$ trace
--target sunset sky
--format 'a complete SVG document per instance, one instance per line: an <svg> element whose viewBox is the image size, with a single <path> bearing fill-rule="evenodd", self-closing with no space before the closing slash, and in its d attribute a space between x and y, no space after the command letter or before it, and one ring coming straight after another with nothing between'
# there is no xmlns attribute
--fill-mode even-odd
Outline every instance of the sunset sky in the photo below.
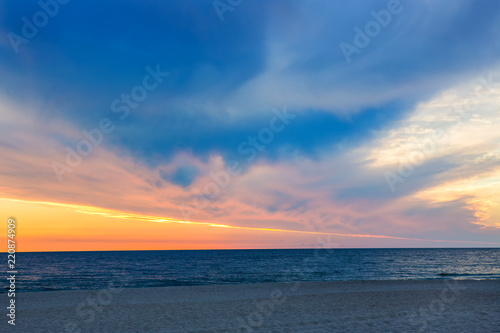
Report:
<svg viewBox="0 0 500 333"><path fill-rule="evenodd" d="M5 244L8 218L16 218L18 251L116 250L351 247L500 247L500 2L496 1L367 1L352 3L322 0L257 1L197 0L173 1L79 1L29 0L0 2L0 172L1 242Z"/></svg>

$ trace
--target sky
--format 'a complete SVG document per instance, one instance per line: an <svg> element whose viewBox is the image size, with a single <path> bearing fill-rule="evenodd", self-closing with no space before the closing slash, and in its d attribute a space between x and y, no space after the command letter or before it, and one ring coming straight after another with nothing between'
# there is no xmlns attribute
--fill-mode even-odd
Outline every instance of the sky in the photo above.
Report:
<svg viewBox="0 0 500 333"><path fill-rule="evenodd" d="M191 249L355 247L500 247L500 29L500 3L496 1L395 0L352 2L317 0L236 0L130 1L27 0L0 2L0 204L3 222L0 237L6 241L8 218L16 219L17 251L148 250Z"/></svg>

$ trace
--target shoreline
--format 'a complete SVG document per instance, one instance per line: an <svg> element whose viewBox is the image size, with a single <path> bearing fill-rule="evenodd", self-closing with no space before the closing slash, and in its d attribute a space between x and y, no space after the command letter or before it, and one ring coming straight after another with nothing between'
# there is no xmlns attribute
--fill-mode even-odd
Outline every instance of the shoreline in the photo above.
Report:
<svg viewBox="0 0 500 333"><path fill-rule="evenodd" d="M17 298L17 311L16 326L23 331L40 332L193 332L199 333L262 332L374 332L382 331L399 332L425 331L434 332L495 332L500 326L500 280L465 280L440 279L436 280L398 280L273 283L135 288L18 293Z"/></svg>
<svg viewBox="0 0 500 333"><path fill-rule="evenodd" d="M423 278L401 279L386 279L354 280L343 280L321 281L297 281L275 282L269 282L223 283L202 284L190 285L155 286L135 287L123 287L113 286L117 289L127 290L140 289L146 290L151 289L178 288L190 288L201 287L246 286L261 285L284 284L290 284L297 283L304 284L327 283L368 283L372 282L379 283L419 282L440 281L500 281L500 277L476 279L457 279L454 274L438 274L438 276L434 278ZM46 293L69 292L88 292L97 291L110 288L96 288L92 289L58 289L36 290L27 290L19 289L15 294L31 294L38 293L42 294ZM0 292L0 296L8 293L8 289L2 289ZM115 280L110 283L116 282Z"/></svg>

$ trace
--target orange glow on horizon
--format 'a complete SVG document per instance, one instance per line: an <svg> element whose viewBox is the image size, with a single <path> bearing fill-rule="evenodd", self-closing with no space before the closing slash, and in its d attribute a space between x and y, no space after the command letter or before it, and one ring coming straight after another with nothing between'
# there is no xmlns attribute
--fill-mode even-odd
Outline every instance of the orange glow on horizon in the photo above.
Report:
<svg viewBox="0 0 500 333"><path fill-rule="evenodd" d="M210 222L188 221L173 218L139 214L83 205L40 201L0 198L9 207L8 211L20 222L17 235L19 242L19 251L78 251L101 250L152 250L258 248L289 248L306 247L303 242L307 241L310 248L325 242L319 240L318 236L351 238L349 243L358 244L352 239L362 239L404 241L444 242L500 245L500 243L432 240L382 235L355 234L266 228L220 224ZM144 224L136 222L151 222L146 229Z"/></svg>

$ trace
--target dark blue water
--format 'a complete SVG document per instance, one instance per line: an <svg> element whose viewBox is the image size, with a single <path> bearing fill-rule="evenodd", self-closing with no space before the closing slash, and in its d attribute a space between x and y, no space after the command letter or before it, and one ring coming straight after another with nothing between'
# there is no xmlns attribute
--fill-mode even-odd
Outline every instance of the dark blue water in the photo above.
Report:
<svg viewBox="0 0 500 333"><path fill-rule="evenodd" d="M111 287L151 287L193 285L304 281L366 280L443 279L500 279L500 249L366 249L237 250L163 251L76 252L42 253L16 253L17 275L17 291L34 291L96 289ZM5 292L6 283L0 292Z"/></svg>

